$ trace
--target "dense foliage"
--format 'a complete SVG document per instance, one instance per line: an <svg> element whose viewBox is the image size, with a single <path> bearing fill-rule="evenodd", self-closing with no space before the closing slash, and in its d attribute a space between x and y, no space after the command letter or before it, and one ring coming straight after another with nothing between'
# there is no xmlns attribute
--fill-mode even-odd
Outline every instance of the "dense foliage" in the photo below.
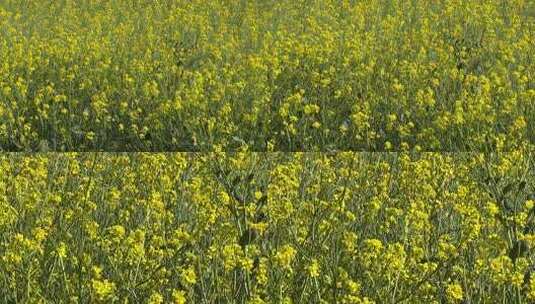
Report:
<svg viewBox="0 0 535 304"><path fill-rule="evenodd" d="M232 151L244 146L256 151L404 150L463 151L509 150L534 140L535 123L535 2L531 0L498 0L476 1L454 0L376 0L372 1L338 0L247 1L243 0L143 0L121 1L99 0L1 0L0 5L0 150L139 151Z"/></svg>
<svg viewBox="0 0 535 304"><path fill-rule="evenodd" d="M397 303L535 303L535 12L535 0L0 0L0 275L0 303Z"/></svg>
<svg viewBox="0 0 535 304"><path fill-rule="evenodd" d="M535 300L535 159L530 153L482 154L463 153L451 154L311 153L175 154L102 154L1 155L0 163L0 302L5 303L372 303L531 303Z"/></svg>

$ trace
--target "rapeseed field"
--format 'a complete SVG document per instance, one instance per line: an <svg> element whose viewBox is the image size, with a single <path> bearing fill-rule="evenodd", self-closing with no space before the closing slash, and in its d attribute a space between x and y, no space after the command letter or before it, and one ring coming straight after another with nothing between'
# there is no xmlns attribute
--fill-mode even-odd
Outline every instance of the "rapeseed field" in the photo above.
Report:
<svg viewBox="0 0 535 304"><path fill-rule="evenodd" d="M535 293L535 157L529 153L482 154L478 153L368 153L345 152L328 155L323 153L217 153L117 154L107 153L14 155L0 156L0 275L0 302L5 303L534 303Z"/></svg>
<svg viewBox="0 0 535 304"><path fill-rule="evenodd" d="M213 304L226 303L410 304L535 303L535 0L75 0L0 0L0 304L83 303Z"/></svg>
<svg viewBox="0 0 535 304"><path fill-rule="evenodd" d="M535 101L535 2L531 0L487 0L483 1L445 0L323 0L267 1L223 0L135 0L129 1L107 0L1 0L0 8L0 150L11 151L232 151L245 148L255 151L325 151L342 150L365 151L510 151L534 141Z"/></svg>

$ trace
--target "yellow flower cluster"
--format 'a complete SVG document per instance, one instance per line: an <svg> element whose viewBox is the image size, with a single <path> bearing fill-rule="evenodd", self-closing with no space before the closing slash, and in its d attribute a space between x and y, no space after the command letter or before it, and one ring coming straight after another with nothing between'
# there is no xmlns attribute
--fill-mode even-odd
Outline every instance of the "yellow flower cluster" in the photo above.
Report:
<svg viewBox="0 0 535 304"><path fill-rule="evenodd" d="M535 142L535 74L533 33L535 29L535 5L533 1L394 0L382 1L327 0L319 1L138 0L132 1L26 1L4 0L0 6L0 150L15 151L201 151L236 150L243 147L256 151L364 150L369 151L441 150L460 151L512 150Z"/></svg>
<svg viewBox="0 0 535 304"><path fill-rule="evenodd" d="M0 155L0 303L86 302L97 303L466 303L531 303L535 299L535 157L529 151L506 153L407 153L228 153L115 154L111 153L23 154Z"/></svg>

